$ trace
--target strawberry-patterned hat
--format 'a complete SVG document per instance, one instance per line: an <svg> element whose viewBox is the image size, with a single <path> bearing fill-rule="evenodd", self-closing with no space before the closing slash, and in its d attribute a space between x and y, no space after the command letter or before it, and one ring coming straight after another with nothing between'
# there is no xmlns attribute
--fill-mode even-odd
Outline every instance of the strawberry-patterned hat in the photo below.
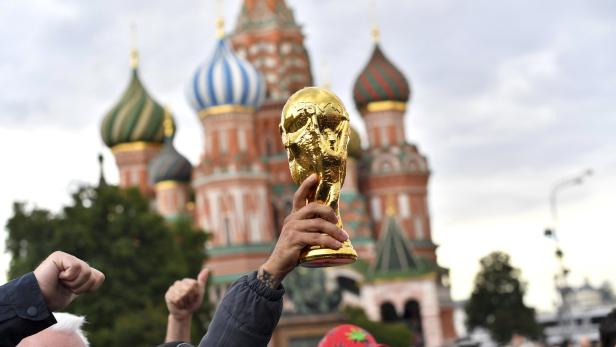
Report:
<svg viewBox="0 0 616 347"><path fill-rule="evenodd" d="M321 340L318 345L318 347L387 347L384 345L378 344L372 335L361 327L350 324L343 324L331 329Z"/></svg>

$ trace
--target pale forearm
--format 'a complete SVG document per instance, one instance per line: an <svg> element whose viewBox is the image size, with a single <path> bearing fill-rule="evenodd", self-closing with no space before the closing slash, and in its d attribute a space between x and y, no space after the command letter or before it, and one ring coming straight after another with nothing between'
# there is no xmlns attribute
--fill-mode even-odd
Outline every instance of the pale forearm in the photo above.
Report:
<svg viewBox="0 0 616 347"><path fill-rule="evenodd" d="M190 336L191 323L192 315L182 319L179 319L170 314L168 317L167 331L166 335L165 342L173 342L177 341L190 342L191 337Z"/></svg>

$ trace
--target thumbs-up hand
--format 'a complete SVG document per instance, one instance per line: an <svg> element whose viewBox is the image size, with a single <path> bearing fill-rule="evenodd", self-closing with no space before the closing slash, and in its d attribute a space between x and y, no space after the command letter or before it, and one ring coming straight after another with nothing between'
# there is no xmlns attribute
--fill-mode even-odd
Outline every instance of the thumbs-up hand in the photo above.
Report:
<svg viewBox="0 0 616 347"><path fill-rule="evenodd" d="M165 299L167 307L171 316L177 320L181 320L190 319L193 313L202 306L207 281L209 273L208 269L204 268L199 272L197 279L186 278L175 282L167 291L165 295Z"/></svg>

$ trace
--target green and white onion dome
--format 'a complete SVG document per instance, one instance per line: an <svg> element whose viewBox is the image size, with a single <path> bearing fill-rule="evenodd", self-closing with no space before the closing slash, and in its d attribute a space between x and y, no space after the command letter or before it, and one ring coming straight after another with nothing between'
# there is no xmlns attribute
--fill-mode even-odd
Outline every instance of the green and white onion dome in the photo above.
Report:
<svg viewBox="0 0 616 347"><path fill-rule="evenodd" d="M104 143L111 148L120 144L139 142L156 143L162 143L165 138L163 130L163 124L165 111L163 107L154 100L149 94L143 85L139 77L138 71L135 66L132 70L130 83L118 102L105 116L101 124L101 135Z"/></svg>

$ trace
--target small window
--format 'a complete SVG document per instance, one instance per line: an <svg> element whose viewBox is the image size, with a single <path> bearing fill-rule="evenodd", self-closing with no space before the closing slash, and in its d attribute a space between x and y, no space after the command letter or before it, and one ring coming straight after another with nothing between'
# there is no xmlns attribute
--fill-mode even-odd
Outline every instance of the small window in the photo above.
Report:
<svg viewBox="0 0 616 347"><path fill-rule="evenodd" d="M379 220L381 219L381 206L380 199L377 197L373 197L371 200L371 207L373 218L378 221Z"/></svg>
<svg viewBox="0 0 616 347"><path fill-rule="evenodd" d="M253 243L258 243L262 241L261 238L261 233L259 219L255 214L251 214L249 219L250 233L250 238Z"/></svg>
<svg viewBox="0 0 616 347"><path fill-rule="evenodd" d="M419 216L417 217L416 217L414 221L415 235L416 239L421 240L423 240L425 237L423 222L422 218Z"/></svg>
<svg viewBox="0 0 616 347"><path fill-rule="evenodd" d="M387 133L387 129L385 127L381 127L380 130L380 134L381 138L382 146L387 146L390 144L389 137Z"/></svg>
<svg viewBox="0 0 616 347"><path fill-rule="evenodd" d="M239 148L241 152L245 152L247 150L246 131L242 129L238 129L238 136Z"/></svg>
<svg viewBox="0 0 616 347"><path fill-rule="evenodd" d="M381 165L381 172L384 173L388 173L392 171L392 164L388 161L384 161Z"/></svg>
<svg viewBox="0 0 616 347"><path fill-rule="evenodd" d="M410 207L408 194L404 193L402 193L398 195L398 204L401 218L407 218L411 216L411 209Z"/></svg>
<svg viewBox="0 0 616 347"><path fill-rule="evenodd" d="M128 184L133 185L138 185L140 182L139 178L140 174L139 170L133 170L131 173L130 183Z"/></svg>
<svg viewBox="0 0 616 347"><path fill-rule="evenodd" d="M227 153L228 151L228 144L227 131L223 129L223 130L220 131L220 138L219 136L220 142L220 147L221 153Z"/></svg>
<svg viewBox="0 0 616 347"><path fill-rule="evenodd" d="M273 154L273 146L272 141L270 137L269 136L266 140L266 153L269 157L270 156Z"/></svg>
<svg viewBox="0 0 616 347"><path fill-rule="evenodd" d="M224 232L225 240L225 245L229 246L232 242L231 233L230 221L228 217L225 217L223 221Z"/></svg>

